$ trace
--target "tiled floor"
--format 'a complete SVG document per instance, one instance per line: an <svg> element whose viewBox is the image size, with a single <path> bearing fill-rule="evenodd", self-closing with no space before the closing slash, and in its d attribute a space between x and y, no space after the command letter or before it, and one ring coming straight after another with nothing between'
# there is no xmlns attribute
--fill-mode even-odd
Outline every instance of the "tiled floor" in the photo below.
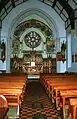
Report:
<svg viewBox="0 0 77 119"><path fill-rule="evenodd" d="M44 88L42 86L39 81L35 81L31 82L28 82L27 85L24 96L22 106L21 104L20 119L32 119L32 115L39 113L44 114L46 115L47 119L58 119L56 111L54 108L54 107L51 102L46 93ZM40 106L41 107L36 106L36 108L32 108L34 107L32 106L34 103L38 103L43 105L42 107Z"/></svg>

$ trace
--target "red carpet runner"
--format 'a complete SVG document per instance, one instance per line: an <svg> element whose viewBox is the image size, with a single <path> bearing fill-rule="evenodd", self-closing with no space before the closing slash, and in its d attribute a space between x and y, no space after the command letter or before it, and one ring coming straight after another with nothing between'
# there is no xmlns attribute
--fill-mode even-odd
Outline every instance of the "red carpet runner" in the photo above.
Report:
<svg viewBox="0 0 77 119"><path fill-rule="evenodd" d="M51 102L46 93L44 88L42 86L40 82L38 81L32 81L34 82L29 82L27 83L27 87L26 87L24 96L23 101L21 106L20 115L20 119L58 119L56 111L51 103Z"/></svg>

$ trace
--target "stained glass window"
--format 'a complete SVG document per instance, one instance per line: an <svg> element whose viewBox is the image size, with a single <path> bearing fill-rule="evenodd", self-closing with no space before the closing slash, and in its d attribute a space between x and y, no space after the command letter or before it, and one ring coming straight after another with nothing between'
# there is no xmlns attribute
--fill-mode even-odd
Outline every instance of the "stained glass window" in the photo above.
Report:
<svg viewBox="0 0 77 119"><path fill-rule="evenodd" d="M27 46L31 48L35 48L40 45L41 41L41 36L37 33L34 31L29 32L27 35L26 35L24 39Z"/></svg>

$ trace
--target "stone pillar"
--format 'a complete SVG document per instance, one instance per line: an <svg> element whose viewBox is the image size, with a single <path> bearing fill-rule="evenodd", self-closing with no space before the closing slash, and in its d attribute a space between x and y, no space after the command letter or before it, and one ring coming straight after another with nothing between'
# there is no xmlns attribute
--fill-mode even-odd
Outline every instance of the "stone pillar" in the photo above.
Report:
<svg viewBox="0 0 77 119"><path fill-rule="evenodd" d="M6 73L10 73L10 63L11 51L11 39L9 38L7 38L6 47Z"/></svg>
<svg viewBox="0 0 77 119"><path fill-rule="evenodd" d="M77 35L77 9L75 12L75 27L76 37Z"/></svg>
<svg viewBox="0 0 77 119"><path fill-rule="evenodd" d="M72 64L72 59L71 46L71 33L68 33L67 31L66 38L67 45L66 56L67 61L66 59L67 62L66 63L66 69L70 68Z"/></svg>
<svg viewBox="0 0 77 119"><path fill-rule="evenodd" d="M59 52L60 52L60 38L57 38L56 41L56 53ZM57 73L60 73L60 63L61 62L57 61Z"/></svg>

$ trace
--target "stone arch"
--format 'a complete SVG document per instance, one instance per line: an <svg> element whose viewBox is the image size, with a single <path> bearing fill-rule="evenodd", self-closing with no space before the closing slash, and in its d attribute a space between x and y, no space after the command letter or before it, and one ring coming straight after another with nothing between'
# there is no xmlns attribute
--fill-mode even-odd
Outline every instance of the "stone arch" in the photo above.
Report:
<svg viewBox="0 0 77 119"><path fill-rule="evenodd" d="M52 18L52 17L42 10L40 9L35 8L32 8L25 10L18 15L17 16L13 21L10 27L8 34L8 36L12 38L13 36L14 31L16 27L17 26L18 26L23 19L26 18L28 17L26 16L29 16L33 14L37 15L38 16L40 17L38 18L42 18L47 24L50 28L52 31L53 29L53 33L55 37L55 38L59 36L58 29L56 24ZM26 20L27 19L25 19L25 20Z"/></svg>
<svg viewBox="0 0 77 119"><path fill-rule="evenodd" d="M10 39L10 43L12 47L12 41L14 32L17 26L21 23L22 23L22 22L25 17L25 21L27 17L33 14L37 15L37 16L45 21L46 25L48 25L48 27L52 30L55 37L54 38L54 39L58 39L59 35L58 29L56 23L55 22L50 15L43 11L43 10L35 8L32 8L25 10L17 15L17 17L15 17L15 18L12 22L9 28L8 32L8 36ZM9 60L10 62L11 53L11 49L12 49L10 46L10 52L9 50L8 54L10 57L9 56ZM10 70L10 66L8 61L7 67L9 64L9 68Z"/></svg>
<svg viewBox="0 0 77 119"><path fill-rule="evenodd" d="M21 36L20 39L21 43L23 39L24 39L25 35L32 31L36 31L36 33L38 33L41 37L43 41L43 42L47 40L46 39L45 37L41 32L41 31L36 28L30 28L25 31L24 32Z"/></svg>

